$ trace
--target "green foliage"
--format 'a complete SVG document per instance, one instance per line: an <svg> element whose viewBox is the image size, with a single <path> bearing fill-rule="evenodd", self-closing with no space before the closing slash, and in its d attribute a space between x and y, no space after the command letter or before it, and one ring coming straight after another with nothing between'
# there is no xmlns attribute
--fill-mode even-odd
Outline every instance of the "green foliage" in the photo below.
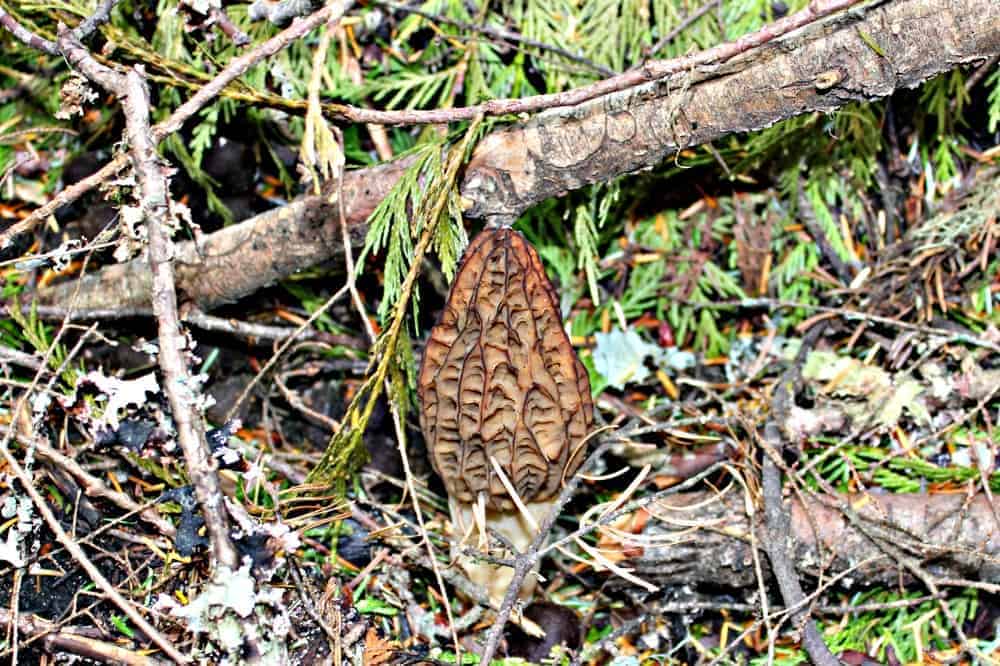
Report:
<svg viewBox="0 0 1000 666"><path fill-rule="evenodd" d="M131 628L126 617L115 614L111 614L109 619L118 631L122 634L131 639L135 637L135 633Z"/></svg>
<svg viewBox="0 0 1000 666"><path fill-rule="evenodd" d="M855 474L871 472L870 477L872 482L889 491L903 493L926 492L928 484L952 484L956 486L979 481L980 473L976 465L936 465L926 460L934 451L930 451L923 457L897 456L890 447L862 446L848 446L837 449L833 455L826 455L827 448L821 451L811 451L808 455L810 459L822 456L824 460L816 465L808 477L814 481L818 475L841 492L854 490ZM1000 472L993 472L987 476L991 489L995 492L1000 492ZM816 441L832 446L836 446L836 441L818 437ZM1000 433L994 436L994 444L1000 444ZM975 436L986 439L986 433L979 433Z"/></svg>
<svg viewBox="0 0 1000 666"><path fill-rule="evenodd" d="M990 90L988 98L988 130L992 133L1000 129L1000 68L996 68L988 77L986 83Z"/></svg>
<svg viewBox="0 0 1000 666"><path fill-rule="evenodd" d="M310 473L309 480L331 484L338 494L343 492L348 478L364 460L365 454L362 438L377 400L388 382L390 402L399 410L401 422L405 419L410 390L415 386L413 351L403 325L410 300L416 305L415 279L426 250L437 242L440 225L459 211L457 179L460 166L466 162L473 147L490 125L479 117L471 123L458 143L445 150L443 145L417 154L414 166L394 187L387 199L395 204L375 210L370 219L366 249L387 248L386 262L408 262L405 278L400 272L400 282L385 320L387 324L372 350L378 361L348 407L338 432L334 433L321 460ZM411 227L419 231L419 242L404 254L402 244L412 242ZM395 247L392 239L399 239Z"/></svg>
<svg viewBox="0 0 1000 666"><path fill-rule="evenodd" d="M835 632L823 632L824 640L835 655L850 650L868 654L881 663L888 663L888 650L892 648L895 659L902 663L927 663L929 650L947 650L953 647L949 623L937 600L928 600L910 605L889 606L923 597L923 593L874 590L853 595L847 607L883 605L880 609L852 614L839 624ZM976 589L966 589L945 601L958 623L964 623L975 617L979 602ZM804 650L784 651L774 663L791 664L806 663ZM752 659L750 664L765 664L765 657Z"/></svg>
<svg viewBox="0 0 1000 666"><path fill-rule="evenodd" d="M576 207L573 226L577 252L577 268L584 271L591 298L595 304L599 304L601 300L597 285L598 275L598 229L604 227L613 206L618 201L619 189L615 183L604 185L596 185L589 188L589 201Z"/></svg>
<svg viewBox="0 0 1000 666"><path fill-rule="evenodd" d="M5 324L4 337L14 343L23 338L37 353L48 354L49 367L54 371L62 372L60 376L64 383L64 389L68 392L74 390L78 376L84 374L82 360L74 367L67 363L67 348L61 343L52 344L54 339L52 328L37 316L37 303L33 301L26 316L23 311L18 299L14 298L8 313L10 318L17 328Z"/></svg>
<svg viewBox="0 0 1000 666"><path fill-rule="evenodd" d="M177 488L189 482L187 475L180 461L175 459L167 462L161 462L151 457L138 455L128 452L123 452L124 457L136 468L141 470L150 476L162 482L171 488ZM167 503L160 506L171 506L179 513L180 507L175 503Z"/></svg>
<svg viewBox="0 0 1000 666"><path fill-rule="evenodd" d="M414 162L404 173L389 193L378 205L370 217L364 248L358 260L358 272L362 272L368 255L385 251L383 293L378 312L380 319L385 322L402 292L402 286L414 252L414 239L419 237L423 229L417 226L420 216L414 214L424 195L424 183L429 179L441 176L443 143L427 143L416 149L413 155ZM444 270L454 270L454 263L460 251L449 242L449 232L445 232L445 238L436 237L435 242L441 244L444 255L452 258L452 264ZM414 297L414 308L418 303L418 299Z"/></svg>

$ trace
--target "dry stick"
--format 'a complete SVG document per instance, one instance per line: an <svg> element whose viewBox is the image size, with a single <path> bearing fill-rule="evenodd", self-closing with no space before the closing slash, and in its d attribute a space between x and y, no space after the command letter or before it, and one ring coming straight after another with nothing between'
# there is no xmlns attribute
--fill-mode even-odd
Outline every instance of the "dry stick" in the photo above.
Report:
<svg viewBox="0 0 1000 666"><path fill-rule="evenodd" d="M860 320L905 330L909 330L987 349L1000 354L1000 345L983 338L946 329L910 323L882 316L844 308L825 306L801 302L767 298L748 298L735 300L726 300L709 303L704 303L689 301L679 301L684 305L701 309L748 308L799 308L837 315L849 320Z"/></svg>
<svg viewBox="0 0 1000 666"><path fill-rule="evenodd" d="M775 614L771 617L779 619L779 627L797 611L814 602L821 594L841 580L878 558L869 558L858 563L832 578L808 595L804 596L798 604L781 608L775 608ZM715 666L723 662L728 653L738 646L743 644L743 638L757 631L763 620L759 619L752 623L711 661L707 666ZM839 660L835 663L840 664Z"/></svg>
<svg viewBox="0 0 1000 666"><path fill-rule="evenodd" d="M117 645L98 640L86 634L83 630L70 627L63 627L58 623L49 621L35 615L21 614L13 615L6 611L0 610L0 624L17 627L20 632L31 635L30 642L43 634L46 648L52 651L60 650L104 662L118 663L130 666L156 666L165 662L154 657L140 654ZM13 658L11 663L18 663Z"/></svg>
<svg viewBox="0 0 1000 666"><path fill-rule="evenodd" d="M316 330L306 330L301 327L260 324L207 314L196 306L181 311L181 320L204 331L223 332L253 340L277 341L294 337L298 342L309 341L354 347L358 347L361 341L350 336L326 333ZM152 308L116 309L80 309L62 306L41 305L21 306L21 311L27 314L32 311L41 319L89 320L118 319L125 317L152 317ZM33 356L5 348L0 347L0 362L8 362L36 369L39 364ZM10 307L0 307L0 317L9 316Z"/></svg>
<svg viewBox="0 0 1000 666"><path fill-rule="evenodd" d="M12 586L10 602L10 613L15 616L19 615L20 590L22 585L23 571L23 566L14 570L12 578ZM11 623L9 630L9 643L12 647L11 658L11 663L16 665L18 662L18 658L20 646L19 627L19 623Z"/></svg>
<svg viewBox="0 0 1000 666"><path fill-rule="evenodd" d="M844 579L881 556L875 556L858 562L824 583L794 606L770 606L774 612L769 618L778 620L779 626L784 623L792 612L816 600L822 594ZM732 610L757 614L759 606L751 604L735 604L692 601L694 602L672 602L655 605L655 611L660 615L667 613L687 613L693 610ZM897 608L908 608L935 598L931 594L917 599L906 599L892 602L868 604L849 607L838 605L817 605L813 608L821 613L846 614L887 610ZM577 654L571 663L575 666L585 661L590 662L601 652L616 639L626 635L628 631L617 630L596 644L586 647ZM745 637L756 632L759 627L767 621L766 617L757 619L723 649L708 666L722 663L728 653L737 646L742 645ZM629 632L639 625L630 623L628 627Z"/></svg>
<svg viewBox="0 0 1000 666"><path fill-rule="evenodd" d="M118 4L119 0L104 0L99 6L97 11L92 15L84 20L75 28L71 32L76 39L82 40L88 37L102 25L110 19L110 14L114 7Z"/></svg>
<svg viewBox="0 0 1000 666"><path fill-rule="evenodd" d="M54 56L61 55L58 44L33 33L22 25L12 16L0 7L0 26L4 27L16 38L27 46ZM82 40L89 36L103 24L109 20L111 11L120 0L104 0L95 13L85 18L71 33L78 39Z"/></svg>
<svg viewBox="0 0 1000 666"><path fill-rule="evenodd" d="M538 95L515 99L492 100L476 105L451 109L416 111L378 111L337 104L326 105L327 113L335 118L356 122L398 125L403 124L438 124L471 119L480 114L487 116L528 113L556 107L574 106L601 96L617 92L701 66L721 64L749 50L760 46L832 14L859 4L868 0L813 0L806 8L738 39L691 55L669 60L648 62L640 67L602 81L565 92Z"/></svg>
<svg viewBox="0 0 1000 666"><path fill-rule="evenodd" d="M769 455L765 455L762 464L762 485L767 535L764 545L783 599L788 606L797 606L805 597L794 568L789 558L790 518L783 505L781 475L776 463ZM795 362L783 375L775 391L772 409L772 417L765 426L764 439L769 442L779 458L784 445L779 423L783 422L791 406L791 396L794 385L798 383L802 364L824 327L819 325L810 330L803 342ZM812 662L821 666L838 666L840 662L833 656L812 620L808 608L801 608L791 614L793 622L802 627L802 643Z"/></svg>
<svg viewBox="0 0 1000 666"><path fill-rule="evenodd" d="M277 53L332 17L343 15L353 3L342 0L335 0L303 19L297 19L287 28L248 52L234 59L211 81L203 86L164 121L153 127L153 139L157 142L179 130L186 121L217 96L221 90L262 60ZM51 215L60 207L71 203L111 177L127 165L128 155L121 153L98 171L58 194L54 198L0 235L0 248L6 247L14 236L29 230ZM3 20L3 14L0 14L0 25L10 28Z"/></svg>
<svg viewBox="0 0 1000 666"><path fill-rule="evenodd" d="M26 471L12 455L5 442L0 448L0 453L11 471L31 498L43 519L58 541L70 554L102 592L144 633L166 654L177 663L183 664L190 663L189 659L178 651L168 639L158 632L112 584L108 581L75 541L63 528L41 495L34 486L33 481Z"/></svg>
<svg viewBox="0 0 1000 666"><path fill-rule="evenodd" d="M50 55L59 55L58 48L54 43L35 34L23 26L12 16L0 6L0 25L10 32L14 37L26 45L37 50L41 51Z"/></svg>
<svg viewBox="0 0 1000 666"><path fill-rule="evenodd" d="M187 471L201 508L215 565L234 569L239 566L240 558L231 540L214 461L208 451L202 418L196 407L197 389L193 387L184 352L187 345L179 320L172 260L173 246L168 229L172 228L168 186L165 169L158 156L149 123L149 103L144 82L138 70L130 69L124 76L97 62L69 30L61 29L59 45L71 66L119 98L125 115L127 135L131 146L130 155L141 192L140 200L146 222L149 262L152 275L152 307L158 323L160 367L163 375L164 389L171 407L179 444L184 454Z"/></svg>
<svg viewBox="0 0 1000 666"><path fill-rule="evenodd" d="M662 499L693 487L727 465L724 461L718 461L696 474L678 484L626 503L614 511L603 514L595 521L582 526L565 536L539 549L538 557L542 557L552 550L560 548L588 534L598 528L609 524L621 517ZM577 476L582 476L583 472L578 472Z"/></svg>
<svg viewBox="0 0 1000 666"><path fill-rule="evenodd" d="M347 0L333 0L304 19L295 19L289 27L245 54L233 59L214 79L198 90L190 99L175 110L168 119L154 128L154 137L158 142L167 135L177 131L187 119L192 116L206 104L216 98L227 85L260 61L281 51L292 42L304 36L327 21L338 20L355 3Z"/></svg>
<svg viewBox="0 0 1000 666"><path fill-rule="evenodd" d="M323 337L316 331L306 331L290 326L276 326L249 322L210 315L197 308L192 308L184 313L182 317L183 321L206 331L223 332L249 339L266 340L283 340L293 337L300 341Z"/></svg>
<svg viewBox="0 0 1000 666"><path fill-rule="evenodd" d="M42 364L34 355L30 354L6 347L0 347L0 363L16 365L37 371L42 368Z"/></svg>

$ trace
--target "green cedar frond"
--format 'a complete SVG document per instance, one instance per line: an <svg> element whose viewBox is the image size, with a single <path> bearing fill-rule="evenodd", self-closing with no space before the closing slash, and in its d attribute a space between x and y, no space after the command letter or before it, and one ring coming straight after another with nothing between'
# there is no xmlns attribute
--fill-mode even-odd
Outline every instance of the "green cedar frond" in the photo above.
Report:
<svg viewBox="0 0 1000 666"><path fill-rule="evenodd" d="M996 132L1000 127L1000 67L997 67L989 76L986 82L987 87L991 87L988 97L988 129L990 133Z"/></svg>
<svg viewBox="0 0 1000 666"><path fill-rule="evenodd" d="M440 106L454 87L458 73L457 67L450 67L439 71L404 71L392 77L385 77L371 83L368 89L378 101L384 100L385 107L389 109L406 108L404 109L429 108Z"/></svg>
<svg viewBox="0 0 1000 666"><path fill-rule="evenodd" d="M400 296L404 278L409 268L414 249L414 240L423 231L419 221L424 217L416 213L425 195L425 184L442 175L443 142L422 144L414 153L414 162L405 172L389 193L378 205L369 218L369 227L364 247L358 261L358 271L361 271L368 255L385 251L383 295L378 312L381 321L386 321ZM455 257L458 251L452 251Z"/></svg>

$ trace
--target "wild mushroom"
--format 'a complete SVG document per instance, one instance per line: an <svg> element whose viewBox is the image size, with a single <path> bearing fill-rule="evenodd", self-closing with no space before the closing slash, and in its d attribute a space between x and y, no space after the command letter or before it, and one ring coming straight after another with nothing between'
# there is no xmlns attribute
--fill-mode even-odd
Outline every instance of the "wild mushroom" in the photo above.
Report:
<svg viewBox="0 0 1000 666"><path fill-rule="evenodd" d="M424 353L418 388L422 403L421 424L433 465L447 488L453 526L464 540L478 530L480 547L485 546L486 525L504 537L519 551L525 550L535 536L537 526L557 497L564 479L576 472L582 460L586 436L592 424L593 408L587 372L577 357L561 324L557 296L535 251L519 232L503 228L484 230L467 248L439 324L433 328ZM458 560L472 581L486 587L492 600L500 600L511 582L512 570L464 557ZM522 598L530 596L535 582L532 576L521 589Z"/></svg>

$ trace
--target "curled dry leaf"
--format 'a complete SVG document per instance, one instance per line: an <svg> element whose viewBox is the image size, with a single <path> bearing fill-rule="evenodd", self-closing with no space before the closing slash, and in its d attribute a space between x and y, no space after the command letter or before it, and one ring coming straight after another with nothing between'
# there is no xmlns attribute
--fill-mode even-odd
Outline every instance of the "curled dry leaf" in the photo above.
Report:
<svg viewBox="0 0 1000 666"><path fill-rule="evenodd" d="M509 229L486 229L472 242L465 254L439 324L433 330L427 344L420 374L421 424L435 468L453 499L471 505L483 494L488 510L511 511L515 506L489 460L494 457L524 502L541 502L557 495L563 479L575 472L583 458L583 441L592 424L593 408L587 372L578 359L561 324L556 292L547 278L537 253L520 233Z"/></svg>

